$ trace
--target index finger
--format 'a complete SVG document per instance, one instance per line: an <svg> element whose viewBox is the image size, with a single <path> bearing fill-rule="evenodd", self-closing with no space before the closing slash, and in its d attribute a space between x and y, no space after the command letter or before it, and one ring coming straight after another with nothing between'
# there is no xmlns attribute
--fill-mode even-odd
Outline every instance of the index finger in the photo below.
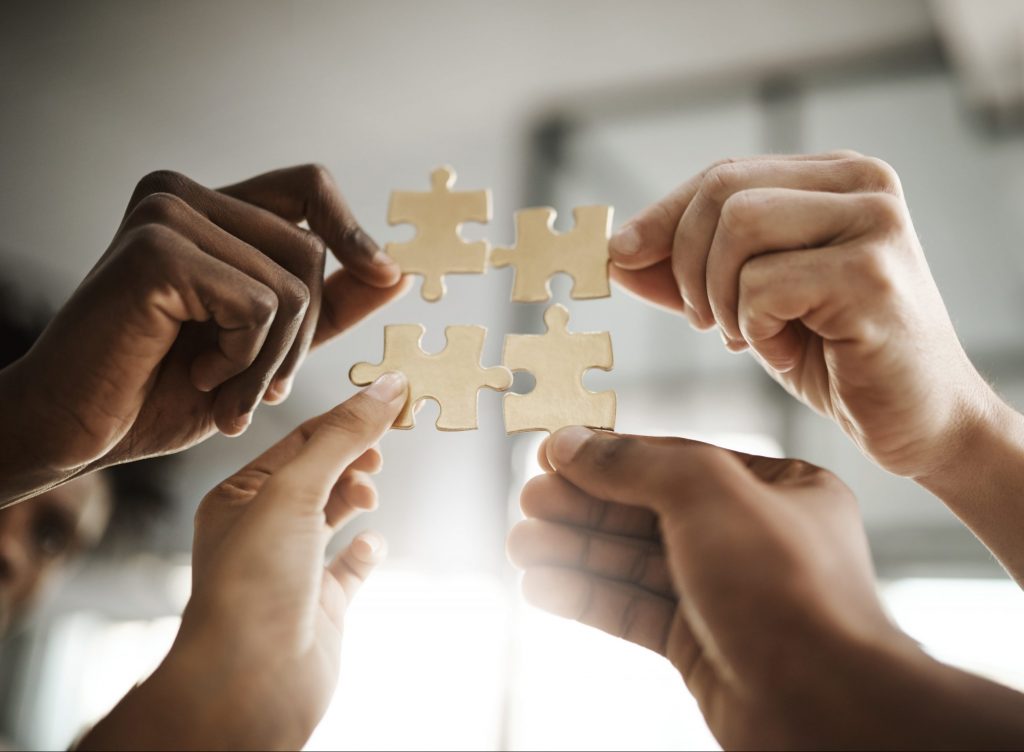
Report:
<svg viewBox="0 0 1024 752"><path fill-rule="evenodd" d="M309 164L275 170L220 189L220 192L265 209L292 222L306 221L312 231L323 239L337 259L360 279L371 286L387 288L396 284L401 276L398 266L359 225L330 172L322 165Z"/></svg>
<svg viewBox="0 0 1024 752"><path fill-rule="evenodd" d="M715 162L670 192L667 196L641 211L626 222L609 240L609 252L613 266L629 270L645 269L671 256L677 227L686 210L695 196L708 172L722 165L736 162L774 160L798 161L848 158L857 153L849 151L838 151L812 155L780 155L770 154L737 159L724 159Z"/></svg>
<svg viewBox="0 0 1024 752"><path fill-rule="evenodd" d="M264 487L270 497L301 507L323 510L331 490L348 467L378 441L391 426L405 402L407 394L407 381L401 373L389 372L381 376L369 386L323 415L298 453L270 478Z"/></svg>
<svg viewBox="0 0 1024 752"><path fill-rule="evenodd" d="M398 282L390 287L382 288L365 284L347 269L343 268L333 273L324 283L321 312L312 339L312 347L316 347L344 332L379 308L403 295L411 288L413 281L411 277L401 277Z"/></svg>

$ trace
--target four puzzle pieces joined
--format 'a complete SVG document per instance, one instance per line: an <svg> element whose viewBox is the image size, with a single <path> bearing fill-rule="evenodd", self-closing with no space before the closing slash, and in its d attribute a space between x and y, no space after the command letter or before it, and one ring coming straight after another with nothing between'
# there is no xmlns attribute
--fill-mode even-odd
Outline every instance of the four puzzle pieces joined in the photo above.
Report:
<svg viewBox="0 0 1024 752"><path fill-rule="evenodd" d="M569 313L563 305L553 305L546 310L544 318L548 331L542 335L509 335L505 338L503 362L508 369L530 371L536 379L536 386L529 394L507 394L504 399L504 417L506 432L511 433L535 430L555 431L568 425L582 425L592 428L612 430L615 426L616 398L613 391L593 392L585 389L582 383L583 373L592 368L611 370L613 363L610 333L570 333L567 328Z"/></svg>
<svg viewBox="0 0 1024 752"><path fill-rule="evenodd" d="M612 208L607 206L583 206L573 210L575 225L571 232L559 233L552 228L556 213L552 208L532 208L516 212L516 246L512 248L495 248L491 255L491 265L495 267L516 266L512 300L519 302L537 302L549 300L551 296L549 284L550 277L559 272L568 273L574 280L571 297L575 299L607 298L610 294L608 266L609 260L608 246L612 220Z"/></svg>
<svg viewBox="0 0 1024 752"><path fill-rule="evenodd" d="M477 425L477 392L484 387L502 391L511 387L512 373L504 366L481 368L480 361L486 330L480 326L448 326L446 330L447 346L437 354L425 353L419 344L425 331L423 325L388 325L384 331L384 356L381 364L357 363L350 371L350 380L359 387L368 384L386 371L401 371L408 379L408 398L394 425L398 428L412 428L414 424L414 410L417 403L424 398L431 398L438 402L440 411L436 424L437 429L450 431L475 429Z"/></svg>
<svg viewBox="0 0 1024 752"><path fill-rule="evenodd" d="M418 274L424 277L421 293L424 299L432 302L441 298L445 292L444 275L455 273L484 273L487 265L488 242L480 241L467 243L460 237L459 230L462 224L469 221L485 223L491 220L491 195L489 190L454 192L450 190L457 178L451 167L440 167L431 174L432 187L429 192L396 191L392 193L388 214L388 224L412 223L417 227L417 235L408 242L389 243L385 250L397 263L404 273Z"/></svg>

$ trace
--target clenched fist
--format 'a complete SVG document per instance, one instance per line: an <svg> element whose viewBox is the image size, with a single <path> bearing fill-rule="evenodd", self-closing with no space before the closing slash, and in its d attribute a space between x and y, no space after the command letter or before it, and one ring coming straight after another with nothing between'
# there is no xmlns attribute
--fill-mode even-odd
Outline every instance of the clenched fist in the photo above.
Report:
<svg viewBox="0 0 1024 752"><path fill-rule="evenodd" d="M308 349L334 336L405 290L397 267L358 226L329 173L319 166L309 165L268 173L219 190L208 189L177 173L156 172L140 181L112 243L27 356L0 373L0 396L11 406L1 466L0 502L21 498L89 469L186 448L217 432L236 436L246 428L258 403L282 401ZM324 280L325 253L329 247L343 268Z"/></svg>
<svg viewBox="0 0 1024 752"><path fill-rule="evenodd" d="M1024 478L1024 418L995 394L970 362L960 344L924 257L896 173L886 163L850 151L806 156L771 156L725 161L710 167L628 222L611 241L612 275L623 285L650 302L681 312L699 329L717 327L730 350L750 349L772 377L805 403L834 420L865 453L889 471L913 478L941 498L987 545L1019 582L1024 583L1024 507L1018 501Z"/></svg>
<svg viewBox="0 0 1024 752"><path fill-rule="evenodd" d="M772 156L726 161L712 166L627 223L611 242L614 278L643 297L681 311L698 329L717 327L730 350L750 348L771 375L803 402L834 419L869 456L894 473L915 477L929 475L956 455L992 402L994 395L965 356L931 275L894 170L882 161L850 152L793 157Z"/></svg>

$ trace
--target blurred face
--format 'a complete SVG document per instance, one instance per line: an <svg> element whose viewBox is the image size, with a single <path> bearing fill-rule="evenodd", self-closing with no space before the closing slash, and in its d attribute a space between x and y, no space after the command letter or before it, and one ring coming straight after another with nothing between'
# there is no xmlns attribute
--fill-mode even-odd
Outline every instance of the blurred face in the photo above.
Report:
<svg viewBox="0 0 1024 752"><path fill-rule="evenodd" d="M28 500L0 510L0 633L5 632L14 620L23 615L43 588L74 555L95 545L102 536L109 520L112 504L107 484L101 473L94 473L66 483L59 487Z"/></svg>

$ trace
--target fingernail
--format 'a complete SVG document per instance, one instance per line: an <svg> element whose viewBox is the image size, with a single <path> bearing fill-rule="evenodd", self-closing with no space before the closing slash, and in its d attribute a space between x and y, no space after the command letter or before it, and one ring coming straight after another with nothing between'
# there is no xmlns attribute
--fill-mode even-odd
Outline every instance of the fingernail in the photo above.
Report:
<svg viewBox="0 0 1024 752"><path fill-rule="evenodd" d="M406 377L399 372L387 372L378 377L373 383L364 389L364 394L380 402L389 403L404 395L406 390Z"/></svg>
<svg viewBox="0 0 1024 752"><path fill-rule="evenodd" d="M570 463L584 443L590 439L595 433L589 429L578 426L572 426L558 431L553 438L551 452L557 465L562 465Z"/></svg>
<svg viewBox="0 0 1024 752"><path fill-rule="evenodd" d="M252 412L247 412L240 416L235 420L234 427L236 432L232 435L236 436L242 435L252 422Z"/></svg>
<svg viewBox="0 0 1024 752"><path fill-rule="evenodd" d="M723 328L719 328L719 332L722 340L728 350L733 353L740 353L747 349L748 345L746 341L733 339L727 334Z"/></svg>
<svg viewBox="0 0 1024 752"><path fill-rule="evenodd" d="M358 539L364 542L369 549L371 554L376 554L381 550L384 545L384 540L381 535L373 531L367 531L359 534Z"/></svg>
<svg viewBox="0 0 1024 752"><path fill-rule="evenodd" d="M616 233L611 239L609 243L609 248L610 252L622 256L630 256L638 253L641 247L640 236L634 225L628 223Z"/></svg>
<svg viewBox="0 0 1024 752"><path fill-rule="evenodd" d="M289 396L292 389L294 380L292 376L287 378L279 379L272 383L267 392L267 396L276 403L283 401Z"/></svg>

